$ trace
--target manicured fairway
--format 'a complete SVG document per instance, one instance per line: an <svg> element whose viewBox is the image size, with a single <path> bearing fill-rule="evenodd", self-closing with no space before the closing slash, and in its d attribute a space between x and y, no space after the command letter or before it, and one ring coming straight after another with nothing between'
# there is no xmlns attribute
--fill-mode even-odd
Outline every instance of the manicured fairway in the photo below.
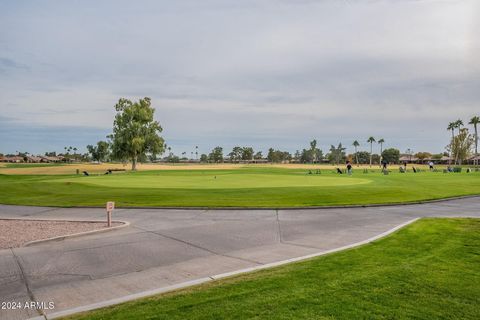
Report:
<svg viewBox="0 0 480 320"><path fill-rule="evenodd" d="M423 219L386 238L362 247L286 266L245 275L184 290L71 317L71 319L309 319L480 319L480 221L476 219Z"/></svg>
<svg viewBox="0 0 480 320"><path fill-rule="evenodd" d="M395 203L434 199L457 196L480 194L480 172L458 173L426 172L402 174L394 171L387 175L382 175L379 170L365 174L360 170L356 170L352 176L338 175L331 169L324 169L321 174L308 174L309 169L294 169L252 167L227 170L164 170L116 173L112 175L0 175L0 203L55 206L103 206L107 200L117 201L117 206L153 206L256 207L288 207Z"/></svg>

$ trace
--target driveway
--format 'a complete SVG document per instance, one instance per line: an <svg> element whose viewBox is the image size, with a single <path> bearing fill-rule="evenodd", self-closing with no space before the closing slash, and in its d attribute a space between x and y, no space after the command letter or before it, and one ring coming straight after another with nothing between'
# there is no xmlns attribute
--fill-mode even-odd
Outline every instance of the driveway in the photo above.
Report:
<svg viewBox="0 0 480 320"><path fill-rule="evenodd" d="M359 208L271 210L183 210L161 209L118 209L114 211L114 219L129 221L131 225L123 229L11 250L0 250L0 302L54 302L55 309L45 311L47 318L59 312L160 288L166 287L215 275L316 253L341 247L369 239L415 218L426 217L452 217L461 216L480 217L480 197L474 197L426 204ZM80 220L105 219L104 209L27 207L0 205L0 218L38 218ZM0 310L0 319L23 319L40 316L39 311L22 307L18 310Z"/></svg>

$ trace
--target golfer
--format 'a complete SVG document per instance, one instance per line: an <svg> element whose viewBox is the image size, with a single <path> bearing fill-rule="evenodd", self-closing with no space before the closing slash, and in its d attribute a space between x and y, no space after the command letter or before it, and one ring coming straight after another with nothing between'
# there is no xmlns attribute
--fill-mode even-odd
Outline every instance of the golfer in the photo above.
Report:
<svg viewBox="0 0 480 320"><path fill-rule="evenodd" d="M347 161L347 165L346 166L348 175L351 175L352 173L352 166L350 162L351 161Z"/></svg>
<svg viewBox="0 0 480 320"><path fill-rule="evenodd" d="M429 163L429 167L430 171L433 171L434 169L434 164L431 160Z"/></svg>
<svg viewBox="0 0 480 320"><path fill-rule="evenodd" d="M387 163L384 159L382 162L383 171L387 170Z"/></svg>

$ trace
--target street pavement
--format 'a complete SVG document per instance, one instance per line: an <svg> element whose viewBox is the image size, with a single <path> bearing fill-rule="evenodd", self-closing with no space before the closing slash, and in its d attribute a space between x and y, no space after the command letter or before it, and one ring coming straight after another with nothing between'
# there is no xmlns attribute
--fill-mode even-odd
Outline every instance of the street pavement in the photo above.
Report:
<svg viewBox="0 0 480 320"><path fill-rule="evenodd" d="M23 305L17 310L0 310L0 319L23 319L40 316L41 312L34 308L25 308L25 302L43 302L48 309L48 302L54 302L54 308L42 311L47 315L79 307L224 273L317 253L353 244L374 237L415 218L428 217L480 217L480 196L425 204L371 207L322 209L261 210L185 210L163 209L118 209L114 211L114 219L131 222L130 226L112 231L40 244L28 247L0 250L0 301L3 307L13 307L8 302L19 302ZM105 209L31 207L0 205L0 218L56 219L75 220L96 220L105 219Z"/></svg>

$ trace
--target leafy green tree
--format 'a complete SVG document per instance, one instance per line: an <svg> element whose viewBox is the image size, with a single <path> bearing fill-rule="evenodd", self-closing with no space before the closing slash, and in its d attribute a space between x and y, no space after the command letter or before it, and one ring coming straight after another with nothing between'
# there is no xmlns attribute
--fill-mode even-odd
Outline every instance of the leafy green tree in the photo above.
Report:
<svg viewBox="0 0 480 320"><path fill-rule="evenodd" d="M455 163L461 165L464 160L466 160L471 153L471 150L474 145L474 136L470 135L467 128L462 128L457 136L455 136L453 140L450 144L451 148L450 152L456 155L455 159Z"/></svg>
<svg viewBox="0 0 480 320"><path fill-rule="evenodd" d="M474 127L475 148L475 156L478 156L478 143L479 139L478 134L478 130L477 126L480 122L480 118L479 116L475 116L470 119L469 124L473 125ZM478 160L477 158L476 163L478 166Z"/></svg>
<svg viewBox="0 0 480 320"><path fill-rule="evenodd" d="M113 127L113 132L110 136L112 153L113 158L124 161L129 159L132 163L132 170L136 170L136 166L139 159L146 158L146 154L156 155L161 154L164 150L164 139L159 135L162 131L162 128L158 122L154 120L154 114L155 110L151 105L151 99L147 97L136 102L133 102L127 99L121 98L115 106L116 114Z"/></svg>
<svg viewBox="0 0 480 320"><path fill-rule="evenodd" d="M254 151L252 147L243 147L241 151L241 159L244 160L252 160L254 155Z"/></svg>
<svg viewBox="0 0 480 320"><path fill-rule="evenodd" d="M256 154L255 152L254 159L257 160L263 159L263 156L261 151L258 151Z"/></svg>
<svg viewBox="0 0 480 320"><path fill-rule="evenodd" d="M331 145L330 150L329 157L329 161L338 165L339 163L344 161L346 159L346 155L345 152L346 148L341 145L343 144L339 143L338 147L336 147L333 145Z"/></svg>
<svg viewBox="0 0 480 320"><path fill-rule="evenodd" d="M107 158L109 154L109 143L105 141L98 141L96 146L91 145L87 145L87 148L88 152L91 156L94 161L104 162Z"/></svg>
<svg viewBox="0 0 480 320"><path fill-rule="evenodd" d="M215 163L223 162L223 148L218 146L211 151L211 152L208 157L209 161L211 161Z"/></svg>
<svg viewBox="0 0 480 320"><path fill-rule="evenodd" d="M373 142L375 142L375 138L372 136L368 138L367 142L370 143L370 168L372 165L372 160L373 146Z"/></svg>
<svg viewBox="0 0 480 320"><path fill-rule="evenodd" d="M417 152L414 156L420 160L420 161L424 161L426 159L430 159L432 156L432 154L428 152Z"/></svg>
<svg viewBox="0 0 480 320"><path fill-rule="evenodd" d="M277 163L291 160L292 158L291 154L290 153L285 151L275 150L272 148L271 147L268 151L267 160L273 163Z"/></svg>
<svg viewBox="0 0 480 320"><path fill-rule="evenodd" d="M360 151L358 152L357 153L358 163L361 164L368 164L369 162L370 157L370 153L366 151Z"/></svg>
<svg viewBox="0 0 480 320"><path fill-rule="evenodd" d="M208 156L205 154L201 154L200 158L200 162L208 162Z"/></svg>
<svg viewBox="0 0 480 320"><path fill-rule="evenodd" d="M231 162L233 162L241 160L242 156L242 147L237 146L236 145L228 155L229 158Z"/></svg>
<svg viewBox="0 0 480 320"><path fill-rule="evenodd" d="M394 148L384 149L381 155L382 160L387 162L388 163L399 163L400 153L401 152L397 149Z"/></svg>

